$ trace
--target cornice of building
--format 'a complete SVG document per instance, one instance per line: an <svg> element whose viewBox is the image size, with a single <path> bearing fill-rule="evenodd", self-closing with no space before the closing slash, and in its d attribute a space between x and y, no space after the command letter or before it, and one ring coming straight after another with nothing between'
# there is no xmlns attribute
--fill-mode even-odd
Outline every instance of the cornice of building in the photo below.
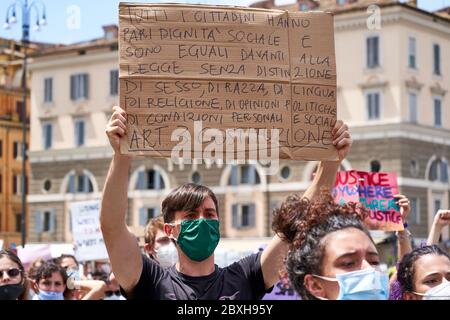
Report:
<svg viewBox="0 0 450 320"><path fill-rule="evenodd" d="M444 145L450 146L450 130L446 129L409 123L400 123L378 124L371 125L367 123L352 125L350 122L352 137L355 141L362 140L387 139L398 138L403 138Z"/></svg>
<svg viewBox="0 0 450 320"><path fill-rule="evenodd" d="M30 151L29 154L30 163L34 164L43 163L56 162L71 161L90 160L107 159L111 159L113 155L112 147L108 146L100 146L96 147L85 147L79 148L57 149L34 151Z"/></svg>
<svg viewBox="0 0 450 320"><path fill-rule="evenodd" d="M117 51L95 51L85 55L79 55L75 56L71 55L64 55L56 57L52 57L51 59L33 60L29 67L29 71L36 71L49 68L65 68L72 67L75 65L83 65L89 63L97 63L104 62L109 59L113 60L117 64L119 59Z"/></svg>

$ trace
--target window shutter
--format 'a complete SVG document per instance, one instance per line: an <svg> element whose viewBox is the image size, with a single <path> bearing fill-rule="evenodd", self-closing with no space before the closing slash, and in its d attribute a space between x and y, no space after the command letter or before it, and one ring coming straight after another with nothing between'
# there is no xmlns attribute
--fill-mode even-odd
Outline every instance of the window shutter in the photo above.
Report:
<svg viewBox="0 0 450 320"><path fill-rule="evenodd" d="M256 171L256 167L252 165L251 165L249 169L249 183L253 185L256 184L256 176L257 172Z"/></svg>
<svg viewBox="0 0 450 320"><path fill-rule="evenodd" d="M136 188L139 190L144 190L145 188L145 171L143 170L138 172L138 179Z"/></svg>
<svg viewBox="0 0 450 320"><path fill-rule="evenodd" d="M154 176L153 174L154 180L155 191L156 190L160 190L161 188L161 176L159 171L158 170L154 170Z"/></svg>
<svg viewBox="0 0 450 320"><path fill-rule="evenodd" d="M53 78L50 78L49 81L49 100L48 100L49 102L53 101Z"/></svg>
<svg viewBox="0 0 450 320"><path fill-rule="evenodd" d="M85 144L85 123L84 121L80 121L79 124L79 145L81 146Z"/></svg>
<svg viewBox="0 0 450 320"><path fill-rule="evenodd" d="M145 226L147 222L148 218L147 212L147 208L140 208L139 211L139 226Z"/></svg>
<svg viewBox="0 0 450 320"><path fill-rule="evenodd" d="M89 98L89 76L88 74L84 74L83 77L84 92L84 96L83 97L87 99Z"/></svg>
<svg viewBox="0 0 450 320"><path fill-rule="evenodd" d="M256 225L256 208L254 203L253 203L249 205L249 226L251 227L255 227Z"/></svg>
<svg viewBox="0 0 450 320"><path fill-rule="evenodd" d="M43 224L42 217L42 212L40 210L36 210L35 213L35 229L36 233L41 233L43 231L43 227L42 222Z"/></svg>
<svg viewBox="0 0 450 320"><path fill-rule="evenodd" d="M237 204L233 204L232 207L232 227L235 228L239 228L238 216L239 212L239 205Z"/></svg>
<svg viewBox="0 0 450 320"><path fill-rule="evenodd" d="M55 209L51 209L50 212L50 225L49 232L51 233L55 233L56 229L56 211Z"/></svg>
<svg viewBox="0 0 450 320"><path fill-rule="evenodd" d="M85 173L83 176L83 192L84 192L88 193L89 191L89 178Z"/></svg>
<svg viewBox="0 0 450 320"><path fill-rule="evenodd" d="M71 100L76 100L75 90L76 82L76 78L73 74L70 79L70 96Z"/></svg>
<svg viewBox="0 0 450 320"><path fill-rule="evenodd" d="M366 41L366 45L367 55L366 60L367 58L367 67L370 68L372 67L372 53L371 38L367 38Z"/></svg>
<svg viewBox="0 0 450 320"><path fill-rule="evenodd" d="M374 102L375 108L374 117L377 119L379 119L380 115L380 101L379 97L380 98L378 93L375 93L374 96Z"/></svg>
<svg viewBox="0 0 450 320"><path fill-rule="evenodd" d="M233 186L237 186L238 184L238 167L234 165L233 165L231 170L230 183Z"/></svg>
<svg viewBox="0 0 450 320"><path fill-rule="evenodd" d="M373 45L373 51L374 49L373 56L374 54L373 59L374 57L373 66L375 67L379 66L379 39L378 37L374 37L373 40L374 44Z"/></svg>
<svg viewBox="0 0 450 320"><path fill-rule="evenodd" d="M72 174L69 176L68 191L70 193L75 193L75 176L76 175Z"/></svg>

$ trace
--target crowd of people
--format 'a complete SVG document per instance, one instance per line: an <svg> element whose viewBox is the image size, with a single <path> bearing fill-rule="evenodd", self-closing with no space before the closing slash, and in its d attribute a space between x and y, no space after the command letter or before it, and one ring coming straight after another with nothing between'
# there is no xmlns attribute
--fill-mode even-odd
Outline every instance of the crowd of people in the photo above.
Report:
<svg viewBox="0 0 450 320"><path fill-rule="evenodd" d="M134 234L130 232L126 224L128 175L131 157L120 153L120 138L126 135L126 112L116 106L106 131L112 147L115 151L104 188L100 213L100 223L111 266L112 273L88 277L79 273L79 264L74 256L64 255L51 261L38 260L26 271L20 260L12 251L0 250L0 299L69 300L169 299L174 300L260 300L278 284L288 291L290 285L302 300L399 300L450 299L450 256L438 243L442 228L450 224L450 210L441 210L436 214L427 243L413 249L407 222L411 204L405 195L395 195L405 229L396 233L399 251L398 262L391 276L381 270L379 253L364 221L368 214L367 208L358 203L336 204L330 192L341 162L349 152L352 142L348 128L342 121L338 120L332 134L341 161L321 162L311 184L303 195L292 194L273 212L272 227L275 235L267 247L224 268L219 268L214 262L214 252L220 240L220 215L217 197L209 187L191 183L184 184L171 191L162 202L162 213L160 217L150 220L145 229L145 244L142 251Z"/></svg>

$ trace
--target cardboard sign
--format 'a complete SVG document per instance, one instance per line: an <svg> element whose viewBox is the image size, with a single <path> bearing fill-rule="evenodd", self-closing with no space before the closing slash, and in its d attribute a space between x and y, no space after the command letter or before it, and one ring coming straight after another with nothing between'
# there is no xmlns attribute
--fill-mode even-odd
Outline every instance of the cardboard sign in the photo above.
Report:
<svg viewBox="0 0 450 320"><path fill-rule="evenodd" d="M121 141L121 153L159 157L172 157L175 149L183 159L186 152L192 160L209 158L222 159L236 158L239 143L245 144L245 159L260 159L278 140L277 149L280 159L338 160L337 152L332 143L332 130L336 122L336 72L333 18L331 14L320 12L290 12L279 10L197 5L121 3L119 8L120 94L120 105L128 114L128 136ZM250 143L254 133L256 143Z"/></svg>
<svg viewBox="0 0 450 320"><path fill-rule="evenodd" d="M343 204L350 202L361 202L371 212L365 222L369 229L373 230L396 231L400 231L404 229L399 207L396 202L394 195L398 193L397 177L396 173L369 172L356 171L347 171L343 172L338 172L336 179L335 185L332 192L333 196L338 203Z"/></svg>
<svg viewBox="0 0 450 320"><path fill-rule="evenodd" d="M100 205L100 201L88 201L86 202L77 202L71 204L70 208L72 223L72 231L75 249L75 255L79 261L98 260L109 259L100 228L99 215Z"/></svg>

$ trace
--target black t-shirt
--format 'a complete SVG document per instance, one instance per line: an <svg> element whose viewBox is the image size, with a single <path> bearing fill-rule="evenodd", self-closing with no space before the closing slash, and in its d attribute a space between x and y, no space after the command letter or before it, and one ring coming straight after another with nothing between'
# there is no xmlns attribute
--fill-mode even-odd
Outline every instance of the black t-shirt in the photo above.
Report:
<svg viewBox="0 0 450 320"><path fill-rule="evenodd" d="M121 290L124 296L128 299L135 299L140 300L144 299L161 300L258 300L262 298L266 292L270 292L272 288L266 291L260 261L262 251L244 258L224 268L219 268L216 264L214 273L206 276L194 277L185 275L177 271L175 265L169 268L164 268L154 261L143 255L143 268L139 281L132 291L127 294L122 288Z"/></svg>

